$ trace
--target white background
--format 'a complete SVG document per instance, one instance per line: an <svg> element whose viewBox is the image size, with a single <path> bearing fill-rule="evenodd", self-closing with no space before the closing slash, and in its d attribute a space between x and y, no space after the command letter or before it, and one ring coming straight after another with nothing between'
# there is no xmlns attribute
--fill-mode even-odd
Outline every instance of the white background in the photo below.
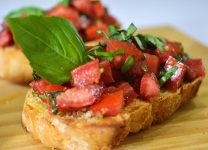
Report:
<svg viewBox="0 0 208 150"><path fill-rule="evenodd" d="M182 31L208 46L208 0L102 0L109 9L112 14L117 17L120 22L122 23L123 27L126 27L132 22L139 27L144 27L166 25L170 25ZM16 9L22 6L29 6L27 5L38 6L47 9L51 7L59 1L57 0L0 0L0 21L2 21L4 16L11 10Z"/></svg>

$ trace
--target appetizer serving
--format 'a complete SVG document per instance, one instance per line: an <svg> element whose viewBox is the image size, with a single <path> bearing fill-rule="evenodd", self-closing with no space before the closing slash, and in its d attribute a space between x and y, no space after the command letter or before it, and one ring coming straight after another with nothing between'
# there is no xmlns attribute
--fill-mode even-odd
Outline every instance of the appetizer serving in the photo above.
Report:
<svg viewBox="0 0 208 150"><path fill-rule="evenodd" d="M31 88L28 92L24 104L22 116L22 121L27 131L44 144L50 147L62 149L87 149L91 150L110 149L115 145L117 145L131 132L135 133L141 130L149 128L152 124L162 122L171 116L180 106L184 104L196 95L203 78L205 75L205 70L201 59L191 59L184 51L181 43L171 41L150 35L134 34L137 29L132 23L127 30L118 30L113 26L109 26L109 35L100 29L97 34L104 34L106 38L105 42L99 43L98 45L85 47L77 32L70 22L60 18L52 17L30 16L25 18L8 19L9 25L14 35L15 41L19 44L34 70L34 81L30 83Z"/></svg>
<svg viewBox="0 0 208 150"><path fill-rule="evenodd" d="M1 70L0 74L0 78L6 79L18 83L27 83L32 80L32 70L30 66L28 61L21 52L19 46L14 42L12 33L7 23L7 19L10 18L21 17L25 17L31 15L36 15L41 16L39 15L55 16L64 18L70 21L76 28L84 41L90 41L99 39L104 37L102 35L96 34L96 30L103 30L108 33L108 25L114 25L119 28L119 24L115 18L109 15L107 10L100 1L84 0L63 0L55 6L51 10L45 11L39 8L33 7L25 7L15 11L11 12L5 17L5 21L2 24L2 29L0 32L0 66Z"/></svg>

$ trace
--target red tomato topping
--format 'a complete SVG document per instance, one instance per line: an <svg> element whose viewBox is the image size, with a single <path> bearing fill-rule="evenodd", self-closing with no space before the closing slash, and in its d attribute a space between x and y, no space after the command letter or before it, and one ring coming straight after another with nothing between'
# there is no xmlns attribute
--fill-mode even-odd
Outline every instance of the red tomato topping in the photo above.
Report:
<svg viewBox="0 0 208 150"><path fill-rule="evenodd" d="M92 13L92 4L91 0L72 0L71 3L75 8L81 12L88 14L90 16L94 15Z"/></svg>
<svg viewBox="0 0 208 150"><path fill-rule="evenodd" d="M0 34L0 48L3 47L13 44L13 39L11 31L9 29L5 29L1 31Z"/></svg>
<svg viewBox="0 0 208 150"><path fill-rule="evenodd" d="M42 94L56 91L64 91L66 88L65 87L60 85L56 85L49 83L46 81L42 79L38 80L37 80L30 83L30 85L34 91L38 94Z"/></svg>
<svg viewBox="0 0 208 150"><path fill-rule="evenodd" d="M59 4L57 5L49 11L46 14L46 15L51 16L55 16L62 17L69 20L70 21L71 21L74 26L79 30L80 28L80 24L79 15L78 11L71 7L66 6L61 4Z"/></svg>
<svg viewBox="0 0 208 150"><path fill-rule="evenodd" d="M176 72L166 83L166 88L171 91L176 91L180 86L186 71L186 66L182 63L178 61L174 58L171 56L169 56L169 57L165 64L164 69L167 71L169 71L172 67L177 66L178 68Z"/></svg>
<svg viewBox="0 0 208 150"><path fill-rule="evenodd" d="M155 56L156 55L160 58L161 64L164 64L167 60L169 56L173 56L173 58L176 53L177 55L181 56L183 55L183 51L181 49L181 44L176 42L166 41L166 45L164 46L168 49L166 50L165 50L161 52L161 51L157 49L155 52Z"/></svg>
<svg viewBox="0 0 208 150"><path fill-rule="evenodd" d="M192 81L198 77L203 76L205 76L205 69L202 62L202 59L190 59L186 61L185 62L185 63L187 66L186 79L190 80L191 81Z"/></svg>
<svg viewBox="0 0 208 150"><path fill-rule="evenodd" d="M87 40L92 40L99 39L104 37L105 36L101 34L97 34L97 30L103 30L104 32L108 32L108 28L107 24L104 23L100 21L99 21L95 24L93 24L86 28L85 33Z"/></svg>
<svg viewBox="0 0 208 150"><path fill-rule="evenodd" d="M105 8L102 3L98 2L94 2L92 5L92 7L94 14L96 18L100 18L100 17L104 16L105 12Z"/></svg>
<svg viewBox="0 0 208 150"><path fill-rule="evenodd" d="M131 102L135 100L138 95L136 94L132 86L127 82L121 82L123 83L119 83L116 87L119 89L117 90L123 90L124 97L127 102Z"/></svg>
<svg viewBox="0 0 208 150"><path fill-rule="evenodd" d="M90 110L95 114L99 112L103 113L104 116L114 116L121 112L124 105L123 91L121 90L117 91L116 92L103 95L101 97L100 101L94 104L90 107Z"/></svg>
<svg viewBox="0 0 208 150"><path fill-rule="evenodd" d="M108 42L107 46L106 51L112 52L113 51L119 50L123 50L125 51L125 55L122 55L114 57L113 61L112 62L112 67L115 68L119 69L121 66L125 61L128 56L133 55L134 55L136 62L139 59L142 53L142 52L138 50L136 46L132 43L124 42L116 40L108 40Z"/></svg>
<svg viewBox="0 0 208 150"><path fill-rule="evenodd" d="M142 71L142 67L146 67L147 69L146 73L147 72L148 73L155 73L153 74L158 75L159 67L160 67L160 63L159 59L156 55L152 55L147 53L143 53L143 56L141 56L140 60L137 62L136 63L132 69L131 68L131 73L132 75L138 77L136 76L141 76L146 72L143 69ZM144 59L141 59L142 58Z"/></svg>
<svg viewBox="0 0 208 150"><path fill-rule="evenodd" d="M99 61L100 60L96 59L92 61L91 61L76 68L71 72L72 77L74 85L75 86L81 87L84 86L89 85L94 83L98 83L101 75L99 67Z"/></svg>
<svg viewBox="0 0 208 150"><path fill-rule="evenodd" d="M105 85L107 85L111 83L115 82L112 75L112 70L111 69L110 62L106 60L102 61L100 63L100 68L103 68L103 73L101 75L101 81L103 81Z"/></svg>
<svg viewBox="0 0 208 150"><path fill-rule="evenodd" d="M151 73L152 74L146 73L145 73L141 80L140 89L140 95L142 99L150 99L152 97L158 96L160 91L160 89L157 78L156 78L155 74Z"/></svg>
<svg viewBox="0 0 208 150"><path fill-rule="evenodd" d="M62 110L69 110L72 108L80 108L91 105L101 96L103 87L96 85L88 85L90 86L80 87L75 87L67 90L63 93L62 93L56 98L56 102L59 109Z"/></svg>

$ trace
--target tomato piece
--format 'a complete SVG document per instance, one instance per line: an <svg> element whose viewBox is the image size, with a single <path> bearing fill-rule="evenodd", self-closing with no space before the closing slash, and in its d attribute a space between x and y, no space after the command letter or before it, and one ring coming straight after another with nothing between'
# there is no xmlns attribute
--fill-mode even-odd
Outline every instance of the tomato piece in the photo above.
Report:
<svg viewBox="0 0 208 150"><path fill-rule="evenodd" d="M71 7L66 6L61 4L59 4L57 5L46 13L46 15L51 16L55 16L62 17L69 20L70 21L71 21L74 26L79 30L80 28L80 24L79 15L78 11Z"/></svg>
<svg viewBox="0 0 208 150"><path fill-rule="evenodd" d="M121 71L116 69L112 69L112 71L113 77L116 82L123 81L125 80L125 76L124 73L123 75Z"/></svg>
<svg viewBox="0 0 208 150"><path fill-rule="evenodd" d="M103 73L101 75L101 81L103 81L105 85L107 85L111 83L115 82L113 77L111 68L110 63L109 61L105 60L103 61L101 61L100 64L100 68L103 68Z"/></svg>
<svg viewBox="0 0 208 150"><path fill-rule="evenodd" d="M85 31L85 33L87 40L94 40L102 38L104 38L104 35L102 34L97 34L98 29L99 30L103 30L104 32L108 32L108 26L104 23L100 21L99 21L95 24L93 24L87 27Z"/></svg>
<svg viewBox="0 0 208 150"><path fill-rule="evenodd" d="M157 78L156 78L155 74L151 73L152 74L146 73L145 73L141 80L140 89L140 95L142 99L147 99L147 100L151 98L151 97L155 97L159 95L160 89Z"/></svg>
<svg viewBox="0 0 208 150"><path fill-rule="evenodd" d="M99 101L91 106L90 109L94 114L98 113L99 112L103 113L104 116L114 116L120 113L121 112L124 105L123 91L121 90L117 91L116 92L103 95L101 97L100 101Z"/></svg>
<svg viewBox="0 0 208 150"><path fill-rule="evenodd" d="M169 71L172 67L177 66L178 68L174 75L167 81L165 85L168 90L172 91L176 91L180 86L186 71L186 66L182 63L178 61L174 58L171 56L169 56L168 59L165 64L164 69L167 71Z"/></svg>
<svg viewBox="0 0 208 150"><path fill-rule="evenodd" d="M187 64L187 71L185 76L187 80L192 81L198 77L203 76L205 76L205 67L203 66L202 59L190 59L186 61L185 62L186 66Z"/></svg>
<svg viewBox="0 0 208 150"><path fill-rule="evenodd" d="M103 21L109 25L111 25L120 26L119 22L112 16L111 16L106 12L102 18Z"/></svg>
<svg viewBox="0 0 208 150"><path fill-rule="evenodd" d="M183 51L181 49L181 44L176 42L166 41L166 45L165 46L167 50L161 51L157 49L156 51L155 49L155 55L157 55L160 59L161 64L164 64L167 60L169 56L170 56L174 57L176 54L180 56L184 55L183 54Z"/></svg>
<svg viewBox="0 0 208 150"><path fill-rule="evenodd" d="M71 72L72 77L74 86L76 86L80 87L96 83L98 83L101 75L99 67L99 61L100 60L96 59L92 61L91 61L76 68Z"/></svg>
<svg viewBox="0 0 208 150"><path fill-rule="evenodd" d="M35 92L39 94L50 93L48 92L63 91L67 88L63 87L65 86L52 84L42 79L38 80L37 80L30 83L30 85Z"/></svg>
<svg viewBox="0 0 208 150"><path fill-rule="evenodd" d="M12 33L9 29L5 29L1 31L0 34L0 48L3 47L13 44L13 40Z"/></svg>
<svg viewBox="0 0 208 150"><path fill-rule="evenodd" d="M117 90L123 90L124 98L126 101L127 102L131 102L135 100L138 95L136 94L132 86L127 82L122 82L117 85L115 86L119 89Z"/></svg>
<svg viewBox="0 0 208 150"><path fill-rule="evenodd" d="M76 87L69 89L62 93L58 96L57 96L56 101L57 107L58 105L59 110L69 110L72 108L80 108L85 107L91 105L101 96L103 87L96 85L88 85L90 86L80 87Z"/></svg>
<svg viewBox="0 0 208 150"><path fill-rule="evenodd" d="M132 76L136 77L141 76L146 72L143 70L142 71L142 67L146 67L147 70L146 73L154 73L157 77L160 65L160 63L159 59L156 55L152 55L147 53L143 53L143 56L141 56L140 60L136 62L136 63L132 69L130 71L132 75ZM144 59L141 59L142 58Z"/></svg>
<svg viewBox="0 0 208 150"><path fill-rule="evenodd" d="M121 67L121 66L125 61L128 56L133 55L134 55L136 62L139 59L142 53L142 52L138 50L136 46L132 43L124 42L117 40L108 40L106 51L111 52L118 50L123 50L125 51L125 55L121 55L114 57L113 61L112 62L112 67L118 69Z"/></svg>
<svg viewBox="0 0 208 150"><path fill-rule="evenodd" d="M133 86L135 92L138 94L140 93L140 87L141 81L141 77L137 78L135 78L132 86Z"/></svg>
<svg viewBox="0 0 208 150"><path fill-rule="evenodd" d="M104 16L105 12L105 8L101 2L96 2L92 3L92 8L94 13L93 13L96 18L100 18L100 17Z"/></svg>
<svg viewBox="0 0 208 150"><path fill-rule="evenodd" d="M72 6L74 6L77 10L90 16L94 15L93 14L92 8L92 4L91 0L72 0L71 2Z"/></svg>

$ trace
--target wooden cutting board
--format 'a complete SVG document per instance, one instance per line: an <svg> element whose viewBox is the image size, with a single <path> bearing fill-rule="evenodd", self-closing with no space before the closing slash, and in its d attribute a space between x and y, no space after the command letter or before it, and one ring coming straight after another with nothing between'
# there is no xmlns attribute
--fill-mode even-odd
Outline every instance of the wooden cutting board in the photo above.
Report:
<svg viewBox="0 0 208 150"><path fill-rule="evenodd" d="M129 135L125 141L123 142L121 146L114 148L117 150L133 150L137 149L148 150L166 150L172 149L197 150L208 149L208 78L207 76L202 84L197 97L196 97L189 103L184 107L177 111L170 119L163 123L159 125L157 125L146 131L143 131L137 134ZM5 81L0 80L0 149L3 150L13 149L30 150L46 150L50 149L44 146L38 141L33 139L29 134L25 132L21 125L21 112L24 100L25 95L29 87L25 86L16 85ZM181 41L184 45L185 49L192 57L196 57L203 58L204 63L206 66L207 71L208 69L208 48L202 45L198 42L176 30L170 27L157 27L159 28L145 29L141 31L144 33L153 34L159 36L166 37L172 40Z"/></svg>

